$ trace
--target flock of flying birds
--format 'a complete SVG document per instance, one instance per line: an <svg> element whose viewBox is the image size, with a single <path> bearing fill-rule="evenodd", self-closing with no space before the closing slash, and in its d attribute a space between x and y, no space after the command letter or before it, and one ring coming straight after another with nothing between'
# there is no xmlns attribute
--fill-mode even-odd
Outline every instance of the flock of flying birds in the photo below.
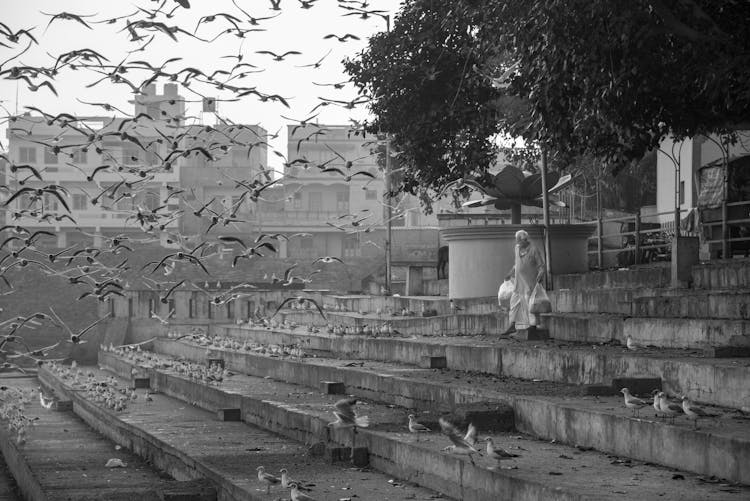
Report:
<svg viewBox="0 0 750 501"><path fill-rule="evenodd" d="M78 300L90 297L102 302L124 294L128 277L138 273L152 288L159 291L162 303L186 280L177 280L176 265L181 264L210 276L209 258L229 249L233 254L232 264L277 252L277 242L307 235L264 234L242 237L214 234L243 222L238 217L239 204L261 202L284 177L273 178L268 170L247 179L235 179L221 173L233 183L240 201L217 209L216 200L196 200L195 192L180 186L166 186L167 195L150 192L147 185L159 173L170 172L181 158L202 157L209 165L238 147L248 150L277 138L279 133L260 135L256 129L217 115L217 126L182 125L194 117L171 115L162 109L159 120L142 112L134 117L108 102L95 102L76 98L81 103L113 114L100 130L71 113L49 113L37 106L25 106L34 120L10 112L1 104L10 136L43 145L45 149L81 172L82 179L100 191L89 193L80 188L90 205L121 212L119 201L132 202L121 219L138 231L100 237L102 244L95 247L77 244L58 250L54 225L63 221L76 225L72 190L45 178L47 171L33 162L16 160L10 152L0 153L0 165L5 163L13 178L0 185L0 213L5 212L6 225L0 228L0 296L15 293L13 279L30 268L79 288ZM190 14L190 0L150 0L149 4L110 19L94 14L66 12L40 13L48 18L45 26L12 26L0 21L0 54L10 54L0 60L0 79L16 82L31 91L58 94L57 83L72 73L78 81L90 75L89 88L108 84L114 93L123 89L138 98L153 83L174 83L198 98L192 102L239 101L247 98L289 106L289 99L251 85L252 75L265 70L249 61L276 64L305 57L300 51L255 50L252 54L243 54L243 44L253 33L269 29L286 8L314 9L319 0L271 0L267 3L232 0L234 9L202 16L195 25L187 26L180 16ZM4 319L0 307L0 352L5 368L17 367L11 357L40 361L61 343L34 350L23 341L22 331L50 323L67 333L69 343L78 344L104 317L81 330L72 329L53 311ZM72 33L88 34L98 26L114 27L132 46L123 59L86 47L58 54L48 52L49 64L33 66L23 63L43 42L48 28L66 23L73 39L87 40ZM156 64L137 55L147 53L155 39L165 38L176 42L189 38L207 44L224 37L237 37L239 46L238 54L215 57L212 69L184 65L179 55ZM339 176L346 182L376 178L369 170L355 170L356 161L329 146L330 160L316 163L303 156L291 159L270 148L286 167L297 166ZM353 99L319 97L319 103L301 120L285 117L307 133L297 143L297 155L303 142L325 139L326 129L312 122L324 107L337 106L350 111L369 102L368 96L358 95ZM389 12L371 8L367 0L336 0L343 16L366 20L375 19L390 25ZM367 232L386 221L376 222L370 213L345 214L327 224L350 233ZM141 267L133 264L140 245L164 240L176 249ZM207 228L201 235L184 235L173 229L178 217L191 214L205 221ZM152 158L148 166L119 157L109 145L113 141L139 153L139 158ZM91 151L102 157L102 164L87 170L76 165L75 155ZM322 37L331 44L361 39L356 33L330 34ZM317 272L296 276L288 269L282 281L287 284L310 281ZM330 52L298 67L321 70ZM33 129L38 126L60 129L56 136L42 139ZM243 296L240 290L222 293L217 301L228 302ZM156 195L161 203L152 209L139 202L147 195ZM353 119L350 134L365 136L365 125ZM311 265L342 262L334 256L320 256ZM313 84L340 92L347 82ZM106 183L99 179L106 173L120 181ZM307 298L294 296L286 301L306 302ZM50 229L37 229L40 222L50 224ZM34 220L34 228L23 226L26 220Z"/></svg>

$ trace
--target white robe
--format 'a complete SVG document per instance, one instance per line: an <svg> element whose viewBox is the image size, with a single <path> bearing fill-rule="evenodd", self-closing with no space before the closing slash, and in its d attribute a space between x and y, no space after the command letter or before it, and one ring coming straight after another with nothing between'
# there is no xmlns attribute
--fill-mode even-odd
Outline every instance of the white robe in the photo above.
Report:
<svg viewBox="0 0 750 501"><path fill-rule="evenodd" d="M545 263L544 258L539 250L534 245L529 245L525 254L521 256L518 244L515 247L515 262L514 266L515 274L515 288L510 300L510 306L509 319L511 323L515 323L516 329L525 329L533 325L537 325L537 320L535 315L529 312L529 300L534 287L537 282L537 278L545 269Z"/></svg>

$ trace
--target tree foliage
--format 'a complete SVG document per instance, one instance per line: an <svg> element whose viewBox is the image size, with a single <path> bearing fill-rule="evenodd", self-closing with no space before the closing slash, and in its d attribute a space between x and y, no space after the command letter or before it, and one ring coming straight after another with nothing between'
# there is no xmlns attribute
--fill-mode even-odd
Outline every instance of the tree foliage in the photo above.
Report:
<svg viewBox="0 0 750 501"><path fill-rule="evenodd" d="M728 131L744 126L750 114L750 2L739 0L623 0L601 2L582 0L458 0L451 2L406 0L391 32L376 35L358 57L345 63L354 83L372 97L373 130L391 133L393 147L401 153L402 164L408 165L399 188L411 193L429 188L436 189L466 174L481 175L495 160L495 135L501 132L546 146L560 165L583 154L599 158L615 173L657 146L667 133L680 137Z"/></svg>

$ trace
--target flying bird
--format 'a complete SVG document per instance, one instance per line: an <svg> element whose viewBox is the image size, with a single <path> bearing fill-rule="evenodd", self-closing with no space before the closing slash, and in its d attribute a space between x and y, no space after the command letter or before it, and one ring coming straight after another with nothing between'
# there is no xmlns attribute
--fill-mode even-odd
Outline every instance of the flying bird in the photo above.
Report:
<svg viewBox="0 0 750 501"><path fill-rule="evenodd" d="M274 61L283 61L286 56L293 55L300 55L303 53L296 51L288 51L280 55L277 54L271 51L265 50L261 51L256 51L256 53L269 55L273 57Z"/></svg>
<svg viewBox="0 0 750 501"><path fill-rule="evenodd" d="M443 450L456 454L464 454L468 456L472 464L475 465L472 454L481 454L466 438L461 435L456 427L445 419L441 417L439 423L443 434L447 435L452 444Z"/></svg>
<svg viewBox="0 0 750 501"><path fill-rule="evenodd" d="M302 296L293 297L287 298L279 305L275 311L271 316L272 319L286 304L290 303L294 303L300 305L307 303L314 305L323 318L326 319L326 316L320 304L313 299Z"/></svg>

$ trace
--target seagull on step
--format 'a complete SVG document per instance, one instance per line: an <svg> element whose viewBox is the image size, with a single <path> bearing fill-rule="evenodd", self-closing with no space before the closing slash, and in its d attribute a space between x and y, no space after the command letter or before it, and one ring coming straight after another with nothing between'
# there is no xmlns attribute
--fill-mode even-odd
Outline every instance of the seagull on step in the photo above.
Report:
<svg viewBox="0 0 750 501"><path fill-rule="evenodd" d="M682 396L682 408L684 412L689 418L694 420L695 429L697 429L697 423L699 418L706 418L717 417L717 414L711 414L699 407L694 406L687 396Z"/></svg>
<svg viewBox="0 0 750 501"><path fill-rule="evenodd" d="M657 394L657 398L659 403L659 410L665 417L670 417L674 420L676 416L684 413L682 406L672 402L669 402L664 392L662 391Z"/></svg>
<svg viewBox="0 0 750 501"><path fill-rule="evenodd" d="M643 348L644 347L634 341L630 335L628 335L626 339L626 345L629 351L636 351Z"/></svg>
<svg viewBox="0 0 750 501"><path fill-rule="evenodd" d="M300 490L310 490L302 486L302 482L296 480L289 477L287 468L283 468L280 470L281 476L281 486L286 489L287 488L291 488L292 484L296 484Z"/></svg>
<svg viewBox="0 0 750 501"><path fill-rule="evenodd" d="M417 422L415 417L412 413L408 417L409 421L408 426L409 431L417 435L417 441L419 441L419 433L427 433L431 432L431 429L424 425Z"/></svg>
<svg viewBox="0 0 750 501"><path fill-rule="evenodd" d="M298 486L295 482L290 485L291 489L291 497L292 501L315 501L315 499L304 493L300 491Z"/></svg>
<svg viewBox="0 0 750 501"><path fill-rule="evenodd" d="M255 469L258 471L257 477L258 476L259 481L266 484L267 488L267 494L271 493L270 492L270 486L278 484L282 481L277 477L268 473L266 473L263 466L260 466Z"/></svg>
<svg viewBox="0 0 750 501"><path fill-rule="evenodd" d="M443 450L456 454L463 454L468 455L473 466L475 464L472 455L473 453L481 454L478 450L463 437L460 434L457 428L452 424L443 418L439 418L439 423L444 434L448 436L453 445L447 447Z"/></svg>
<svg viewBox="0 0 750 501"><path fill-rule="evenodd" d="M519 455L510 453L501 448L494 446L493 439L490 437L488 437L484 440L487 442L486 449L487 454L489 458L499 461L511 459L516 458L521 456Z"/></svg>
<svg viewBox="0 0 750 501"><path fill-rule="evenodd" d="M649 404L647 402L639 398L632 396L628 388L623 388L620 390L624 397L625 406L633 411L633 415L639 414L641 408Z"/></svg>

